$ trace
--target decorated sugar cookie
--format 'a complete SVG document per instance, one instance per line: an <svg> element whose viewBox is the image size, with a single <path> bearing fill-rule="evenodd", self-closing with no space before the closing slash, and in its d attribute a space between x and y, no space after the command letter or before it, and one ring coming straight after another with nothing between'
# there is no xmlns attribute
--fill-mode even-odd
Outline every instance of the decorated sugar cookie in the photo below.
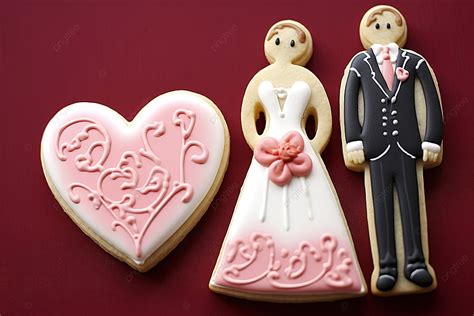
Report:
<svg viewBox="0 0 474 316"><path fill-rule="evenodd" d="M144 107L133 121L129 122L113 110L103 105L92 103L76 103L63 108L52 119L46 128L42 139L41 154L42 163L47 181L53 193L65 211L80 228L106 251L140 271L147 271L170 252L194 226L206 210L221 184L227 165L229 153L229 136L226 123L218 108L208 99L200 95L185 91L175 91L157 97Z"/></svg>
<svg viewBox="0 0 474 316"><path fill-rule="evenodd" d="M346 222L335 190L320 155L329 140L331 129L331 114L329 102L323 86L314 74L303 67L312 55L313 42L309 32L302 24L287 19L271 27L265 39L265 53L270 65L258 72L250 82L244 96L241 114L243 132L248 145L255 151L246 177L226 236L210 282L210 289L219 293L248 299L281 302L303 302L333 300L365 295L366 288ZM315 138L309 139L304 128L308 116L314 116L318 122ZM262 135L258 134L255 122L261 112L265 113L266 125Z"/></svg>
<svg viewBox="0 0 474 316"><path fill-rule="evenodd" d="M372 291L379 295L392 295L430 291L436 287L435 273L428 261L427 225L423 184L423 168L433 167L441 163L442 149L443 119L437 82L433 72L425 58L419 54L403 48L407 37L407 25L405 19L397 9L389 6L377 6L372 8L363 16L360 26L360 38L366 50L355 55L347 67L342 82L340 95L342 139L345 164L350 169L365 172L365 182L369 228L374 266L371 285Z"/></svg>

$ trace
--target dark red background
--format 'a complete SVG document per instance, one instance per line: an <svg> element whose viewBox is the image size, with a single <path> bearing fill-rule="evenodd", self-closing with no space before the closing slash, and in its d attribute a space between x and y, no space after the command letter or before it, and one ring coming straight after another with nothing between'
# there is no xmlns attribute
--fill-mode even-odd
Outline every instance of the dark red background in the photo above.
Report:
<svg viewBox="0 0 474 316"><path fill-rule="evenodd" d="M409 25L409 39L406 46L424 55L436 71L440 84L446 124L444 162L440 167L426 172L426 193L429 221L430 259L437 272L439 288L430 294L391 298L379 298L369 294L362 298L332 303L283 305L244 301L214 294L208 290L207 285L251 157L251 152L244 141L240 126L240 106L245 87L255 73L267 65L263 52L263 41L268 28L278 20L288 18L300 21L312 32L315 43L315 54L308 66L324 84L332 105L334 129L330 143L323 156L337 190L351 230L365 277L369 281L372 265L366 221L363 176L345 169L341 154L338 106L339 85L343 70L353 54L362 49L358 35L358 24L365 11L377 3L373 1L349 1L340 9L342 1L233 1L228 3L218 0L193 3L185 1L79 0L1 1L0 14L0 78L2 130L1 158L0 277L0 312L1 316L18 314L67 315L89 313L115 314L194 315L228 315L291 314L301 312L314 315L337 314L392 315L400 313L451 315L470 315L474 314L473 295L473 167L473 44L474 4L470 1L391 1L405 16ZM40 166L39 151L41 134L48 121L62 106L78 101L93 101L108 105L131 119L143 105L159 94L176 89L187 89L207 95L220 107L227 120L232 138L230 165L219 194L202 220L175 251L150 272L142 275L107 254L79 230L56 203L46 183Z"/></svg>

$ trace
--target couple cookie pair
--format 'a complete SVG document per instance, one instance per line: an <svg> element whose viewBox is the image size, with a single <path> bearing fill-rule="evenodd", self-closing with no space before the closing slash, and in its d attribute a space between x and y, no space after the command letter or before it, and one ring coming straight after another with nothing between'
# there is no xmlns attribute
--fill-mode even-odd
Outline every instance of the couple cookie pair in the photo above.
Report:
<svg viewBox="0 0 474 316"><path fill-rule="evenodd" d="M210 282L210 288L216 292L249 299L282 302L306 302L341 299L364 295L367 291L348 227L336 193L321 156L331 134L331 110L324 88L314 74L303 67L312 53L311 35L304 26L294 21L281 21L271 27L265 39L265 53L270 65L258 72L250 82L245 93L242 108L242 126L247 143L255 152L235 208L234 214ZM436 286L435 272L428 262L427 228L423 184L423 170L441 163L443 122L438 86L432 70L421 55L402 48L407 38L406 21L398 10L389 6L376 6L365 13L360 25L360 39L367 50L356 54L347 66L341 83L340 102L342 141L345 165L350 169L365 172L367 210L374 267L371 282L372 293L383 296L432 291ZM314 116L317 123L315 136L309 139L305 129L308 116ZM256 131L256 119L263 112L267 123L262 134Z"/></svg>
<svg viewBox="0 0 474 316"><path fill-rule="evenodd" d="M330 105L322 84L313 73L303 67L312 56L312 36L303 25L289 20L276 23L265 37L265 55L271 64L256 74L247 87L242 106L242 126L247 143L255 152L210 282L210 288L216 292L251 299L285 302L333 300L364 295L367 290L341 206L321 156L331 134L332 122ZM143 108L131 123L110 109L99 104L79 103L63 108L49 123L43 135L41 157L47 181L61 206L81 229L108 252L141 272L149 270L178 244L203 215L218 190L227 167L229 152L229 133L221 112L208 98L186 91L175 91L158 97ZM426 81L430 70L425 60L414 53L399 49L397 57L392 57L402 70L393 70L393 91L379 70L376 56L370 56L370 50L356 55L346 70L341 90L341 122L345 163L353 170L365 170L368 216L372 248L375 269L372 279L372 291L383 295L432 289L435 285L434 270L428 265L422 171L421 150L414 149L420 137L412 128L437 123L432 94L427 95L428 86L437 88L436 81ZM395 8L384 6L370 9L361 22L361 37L365 47L372 45L371 39L376 38L386 56L387 38L380 34L400 34L399 47L406 41L406 22ZM425 159L436 165L442 155L434 153L442 139L431 138L436 127L424 136ZM410 275L424 268L434 280L427 288L412 284ZM393 185L394 181L401 197L401 219L393 216ZM307 137L304 127L309 116L316 118L317 125L314 138ZM391 289L379 287L380 276L398 278ZM262 135L257 132L256 121L260 113L265 113L266 125ZM387 153L374 160L378 145L373 144L387 143ZM386 102L376 99L373 85L380 86ZM420 114L414 112L424 100L432 105ZM403 262L404 249L424 254L423 261L410 252ZM380 187L379 179L385 179L384 195L377 197ZM420 214L413 198L415 185L420 207ZM394 218L396 227L403 223L403 242L398 228L394 230ZM408 109L395 108L397 99ZM401 114L396 118L388 115L397 110ZM423 99L417 74L425 92ZM386 227L378 225L382 215L384 220ZM382 133L382 137L374 137L374 131ZM382 262L391 254L394 260ZM402 279L409 265L408 278ZM397 124L399 137L393 136ZM388 247L378 246L382 239ZM404 80L394 77L400 72ZM413 175L418 182L409 181Z"/></svg>

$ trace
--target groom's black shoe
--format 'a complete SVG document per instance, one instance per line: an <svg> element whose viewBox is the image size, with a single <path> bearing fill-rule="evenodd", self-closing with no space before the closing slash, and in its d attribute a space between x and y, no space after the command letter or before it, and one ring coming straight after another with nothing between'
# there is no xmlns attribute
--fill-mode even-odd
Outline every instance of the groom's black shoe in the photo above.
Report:
<svg viewBox="0 0 474 316"><path fill-rule="evenodd" d="M428 287L433 283L433 279L429 272L428 272L426 268L419 268L410 273L409 280L414 283L421 287Z"/></svg>
<svg viewBox="0 0 474 316"><path fill-rule="evenodd" d="M412 282L421 287L428 287L433 284L433 279L429 272L427 270L426 264L423 262L417 262L413 263L410 263L406 265L405 272L405 277Z"/></svg>
<svg viewBox="0 0 474 316"><path fill-rule="evenodd" d="M397 277L397 272L396 268L391 268L385 267L380 270L380 274L378 278L376 283L376 287L381 291L388 291L392 289L396 283Z"/></svg>

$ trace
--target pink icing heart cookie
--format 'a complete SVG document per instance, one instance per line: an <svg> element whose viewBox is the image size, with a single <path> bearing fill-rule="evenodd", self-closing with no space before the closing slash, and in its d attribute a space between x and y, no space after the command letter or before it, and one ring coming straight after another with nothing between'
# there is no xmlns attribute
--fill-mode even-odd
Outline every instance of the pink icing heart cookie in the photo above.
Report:
<svg viewBox="0 0 474 316"><path fill-rule="evenodd" d="M43 169L48 183L54 195L70 218L90 237L109 253L140 271L147 271L168 254L194 226L205 212L219 188L228 164L229 150L229 134L226 123L219 109L206 97L187 91L174 91L157 97L144 107L130 123L109 107L94 103L75 103L60 110L47 125L42 138L41 155Z"/></svg>

